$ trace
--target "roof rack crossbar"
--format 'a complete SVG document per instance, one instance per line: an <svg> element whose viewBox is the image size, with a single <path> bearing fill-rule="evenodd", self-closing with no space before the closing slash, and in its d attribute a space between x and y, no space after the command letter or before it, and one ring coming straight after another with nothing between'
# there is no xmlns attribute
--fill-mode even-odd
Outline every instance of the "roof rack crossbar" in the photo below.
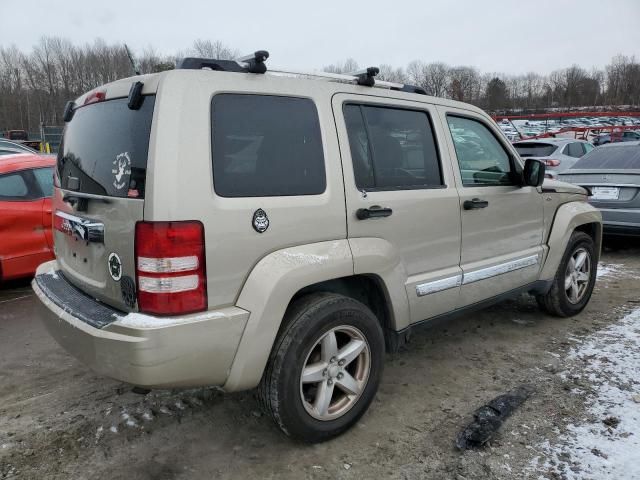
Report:
<svg viewBox="0 0 640 480"><path fill-rule="evenodd" d="M326 72L299 70L290 70L272 69L267 73L276 75L295 76L299 76L322 79L330 81L336 81L346 83L354 83L359 84L357 76L349 74L342 74ZM402 91L406 86L401 83L375 80L373 87L390 89Z"/></svg>
<svg viewBox="0 0 640 480"><path fill-rule="evenodd" d="M395 82L384 81L374 79L379 73L379 67L369 67L359 71L343 74L316 71L271 69L267 72L266 61L269 57L269 53L264 50L260 50L234 60L224 60L189 57L181 59L177 64L176 69L201 69L206 68L218 71L246 73L267 73L278 76L306 77L360 85L426 95L426 91L422 87Z"/></svg>
<svg viewBox="0 0 640 480"><path fill-rule="evenodd" d="M265 62L269 58L269 53L263 49L235 60L225 60L191 57L183 58L177 62L176 69L201 69L206 68L212 70L219 71L245 73L265 73L267 69Z"/></svg>

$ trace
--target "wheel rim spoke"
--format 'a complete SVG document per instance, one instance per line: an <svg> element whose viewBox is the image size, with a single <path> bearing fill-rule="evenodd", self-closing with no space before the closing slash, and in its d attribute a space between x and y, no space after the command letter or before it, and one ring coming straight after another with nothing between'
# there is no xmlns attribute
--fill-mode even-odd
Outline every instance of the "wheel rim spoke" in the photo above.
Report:
<svg viewBox="0 0 640 480"><path fill-rule="evenodd" d="M323 362L328 362L337 355L338 351L337 341L336 336L334 331L332 330L323 337L321 341L321 354Z"/></svg>
<svg viewBox="0 0 640 480"><path fill-rule="evenodd" d="M328 414L329 410L330 403L333 396L334 384L329 385L326 381L321 383L316 396L314 404L314 408L319 415L324 416Z"/></svg>
<svg viewBox="0 0 640 480"><path fill-rule="evenodd" d="M352 376L347 372L345 372L342 378L337 378L337 386L345 393L349 395L357 395L360 391L361 387L360 386L353 376Z"/></svg>
<svg viewBox="0 0 640 480"><path fill-rule="evenodd" d="M583 251L579 252L576 256L575 263L575 270L581 270L583 266L587 257L587 253Z"/></svg>
<svg viewBox="0 0 640 480"><path fill-rule="evenodd" d="M577 276L578 283L579 282L587 282L589 279L589 275L585 272L579 272Z"/></svg>
<svg viewBox="0 0 640 480"><path fill-rule="evenodd" d="M338 352L337 356L339 360L344 360L345 366L350 364L354 360L361 354L365 347L365 342L361 340L353 339Z"/></svg>
<svg viewBox="0 0 640 480"><path fill-rule="evenodd" d="M326 370L327 366L325 362L311 364L305 367L302 374L302 383L318 383L326 379L323 374Z"/></svg>

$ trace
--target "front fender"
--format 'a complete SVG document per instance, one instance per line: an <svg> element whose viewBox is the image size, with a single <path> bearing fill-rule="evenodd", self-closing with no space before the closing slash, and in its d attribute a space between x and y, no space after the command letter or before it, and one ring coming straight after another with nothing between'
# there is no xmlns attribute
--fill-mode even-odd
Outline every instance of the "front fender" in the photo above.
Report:
<svg viewBox="0 0 640 480"><path fill-rule="evenodd" d="M249 317L227 379L223 387L226 391L235 391L249 389L257 386L261 378L286 309L294 295L303 287L324 281L353 275L353 260L347 239L342 239L291 247L276 251L262 258L250 273L242 289L236 305L250 312Z"/></svg>
<svg viewBox="0 0 640 480"><path fill-rule="evenodd" d="M559 207L556 212L551 230L547 243L549 250L545 263L540 276L541 280L549 280L553 279L556 273L571 236L575 229L581 225L594 223L597 225L595 242L598 255L602 244L602 217L600 211L595 208L586 202L580 201L565 203Z"/></svg>

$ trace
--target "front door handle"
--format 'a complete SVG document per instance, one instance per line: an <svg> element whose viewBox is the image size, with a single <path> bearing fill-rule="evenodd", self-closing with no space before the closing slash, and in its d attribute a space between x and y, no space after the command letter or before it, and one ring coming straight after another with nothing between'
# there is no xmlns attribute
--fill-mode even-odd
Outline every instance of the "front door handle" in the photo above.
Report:
<svg viewBox="0 0 640 480"><path fill-rule="evenodd" d="M392 208L385 208L375 205L369 208L361 208L356 211L356 216L359 220L363 220L373 218L389 217L392 213Z"/></svg>
<svg viewBox="0 0 640 480"><path fill-rule="evenodd" d="M486 208L489 204L489 202L485 200L482 200L478 198L474 198L471 200L467 200L463 202L463 207L465 210L469 210Z"/></svg>

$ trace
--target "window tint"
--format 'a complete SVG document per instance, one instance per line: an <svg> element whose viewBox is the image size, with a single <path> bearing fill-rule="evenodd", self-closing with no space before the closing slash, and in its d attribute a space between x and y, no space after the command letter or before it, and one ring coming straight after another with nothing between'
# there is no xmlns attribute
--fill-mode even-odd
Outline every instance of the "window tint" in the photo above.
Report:
<svg viewBox="0 0 640 480"><path fill-rule="evenodd" d="M585 153L588 153L595 148L594 145L593 145L589 143L585 143L584 145L583 143L583 148L585 149Z"/></svg>
<svg viewBox="0 0 640 480"><path fill-rule="evenodd" d="M0 176L0 199L10 200L17 199L27 199L29 195L28 187L23 177L20 173L13 173Z"/></svg>
<svg viewBox="0 0 640 480"><path fill-rule="evenodd" d="M447 118L450 131L453 139L462 179L463 185L467 186L482 185L512 185L512 169L509 155L500 143L487 127L481 122L467 118L448 115Z"/></svg>
<svg viewBox="0 0 640 480"><path fill-rule="evenodd" d="M34 169L33 173L40 188L42 192L45 197L51 197L53 194L53 168L40 168L38 169Z"/></svg>
<svg viewBox="0 0 640 480"><path fill-rule="evenodd" d="M567 145L564 152L566 156L567 155L575 158L579 158L583 156L584 154L583 147L582 149L582 144L578 142L574 142Z"/></svg>
<svg viewBox="0 0 640 480"><path fill-rule="evenodd" d="M68 176L79 178L81 192L108 196L144 198L144 191L150 134L155 100L155 96L144 96L142 105L139 110L128 109L128 99L124 98L105 101L81 107L76 110L72 120L66 125L58 156L58 169L63 188L67 188Z"/></svg>
<svg viewBox="0 0 640 480"><path fill-rule="evenodd" d="M214 185L217 194L224 197L245 197L268 196L306 195L324 193L326 186L324 160L318 115L314 103L308 99L273 96L236 94L219 94L212 99L212 146Z"/></svg>
<svg viewBox="0 0 640 480"><path fill-rule="evenodd" d="M442 179L435 141L429 117L426 112L371 106L347 104L343 109L348 135L357 188L372 189L392 189L433 187L442 185Z"/></svg>
<svg viewBox="0 0 640 480"><path fill-rule="evenodd" d="M529 157L543 157L548 156L552 154L559 148L555 145L547 143L538 143L528 142L526 143L518 143L514 144L514 146L518 152L520 156L524 158Z"/></svg>

